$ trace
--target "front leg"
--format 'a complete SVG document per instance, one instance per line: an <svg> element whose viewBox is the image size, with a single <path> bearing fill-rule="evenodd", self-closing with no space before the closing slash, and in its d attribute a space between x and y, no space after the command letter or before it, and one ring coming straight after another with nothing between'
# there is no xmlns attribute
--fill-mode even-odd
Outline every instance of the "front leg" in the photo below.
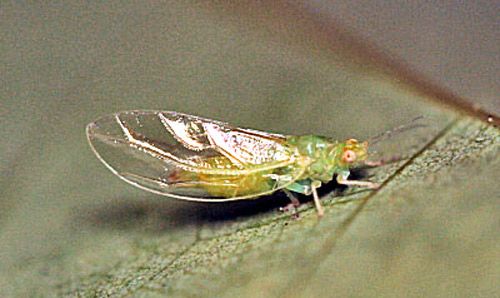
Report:
<svg viewBox="0 0 500 298"><path fill-rule="evenodd" d="M404 157L397 155L387 159L374 160L372 161L366 160L363 162L364 166L369 167L377 167L382 166L393 163L401 161L405 158Z"/></svg>
<svg viewBox="0 0 500 298"><path fill-rule="evenodd" d="M368 181L351 180L347 180L348 176L349 176L350 172L347 171L340 174L338 174L336 179L339 184L345 185L350 186L348 185L364 187L372 189L378 189L380 186L380 184Z"/></svg>

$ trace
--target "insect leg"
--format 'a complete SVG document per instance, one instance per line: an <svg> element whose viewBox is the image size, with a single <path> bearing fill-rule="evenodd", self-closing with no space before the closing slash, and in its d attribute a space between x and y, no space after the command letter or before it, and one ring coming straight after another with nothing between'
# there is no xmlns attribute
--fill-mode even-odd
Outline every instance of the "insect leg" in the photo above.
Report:
<svg viewBox="0 0 500 298"><path fill-rule="evenodd" d="M389 164L403 160L404 158L400 156L394 156L388 159L383 159L372 161L371 161L366 160L363 162L365 166L370 167L377 167Z"/></svg>
<svg viewBox="0 0 500 298"><path fill-rule="evenodd" d="M307 195L311 195L312 193L310 182L309 180L304 180L302 181L298 181L291 184L286 187L286 189L291 191Z"/></svg>
<svg viewBox="0 0 500 298"><path fill-rule="evenodd" d="M378 167L383 165L386 164L384 160L368 161L367 159L365 162L364 160L364 165L368 167Z"/></svg>
<svg viewBox="0 0 500 298"><path fill-rule="evenodd" d="M286 189L307 195L313 195L314 202L317 210L318 214L319 217L323 216L324 212L319 200L319 197L316 190L318 188L321 186L321 182L316 180L312 181L308 180L304 180L293 183L286 187Z"/></svg>
<svg viewBox="0 0 500 298"><path fill-rule="evenodd" d="M317 187L318 189L321 185L321 182L316 180L314 181L312 181L311 186L313 197L316 209L317 209L318 217L322 217L324 214L324 210L319 200L319 197L317 191Z"/></svg>
<svg viewBox="0 0 500 298"><path fill-rule="evenodd" d="M380 188L380 184L368 181L351 180L347 180L347 178L349 174L343 173L345 174L339 174L336 179L338 183L344 185L348 185L364 187L374 189Z"/></svg>
<svg viewBox="0 0 500 298"><path fill-rule="evenodd" d="M300 206L300 201L289 191L285 189L284 191L287 196L290 200L292 205L296 208L296 207Z"/></svg>
<svg viewBox="0 0 500 298"><path fill-rule="evenodd" d="M282 207L281 206L280 211L285 212L292 210L292 218L297 219L299 218L299 214L297 209L300 205L300 201L289 191L286 189L283 190L287 196L290 200L292 202L288 204L284 207Z"/></svg>

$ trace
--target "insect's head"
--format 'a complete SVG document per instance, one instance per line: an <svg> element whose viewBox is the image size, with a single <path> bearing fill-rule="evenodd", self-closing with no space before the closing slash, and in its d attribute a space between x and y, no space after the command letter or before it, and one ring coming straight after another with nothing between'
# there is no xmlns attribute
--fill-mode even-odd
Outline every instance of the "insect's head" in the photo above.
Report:
<svg viewBox="0 0 500 298"><path fill-rule="evenodd" d="M354 139L346 140L340 156L340 161L344 164L348 166L364 161L367 158L368 144L366 141L361 143Z"/></svg>

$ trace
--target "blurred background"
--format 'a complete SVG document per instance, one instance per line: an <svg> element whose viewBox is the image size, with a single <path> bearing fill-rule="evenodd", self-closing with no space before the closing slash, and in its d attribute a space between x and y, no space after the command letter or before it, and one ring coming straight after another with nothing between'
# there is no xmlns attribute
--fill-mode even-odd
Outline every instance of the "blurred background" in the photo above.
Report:
<svg viewBox="0 0 500 298"><path fill-rule="evenodd" d="M380 50L388 54L394 59L405 63L440 86L449 89L455 94L496 114L500 113L499 86L498 78L500 70L499 52L500 46L498 42L499 28L498 2L482 0L478 1L414 1L406 2L368 1L330 1L315 0L302 2L310 12L332 18L343 28L353 33L365 41L369 41Z"/></svg>
<svg viewBox="0 0 500 298"><path fill-rule="evenodd" d="M0 261L6 269L2 274L10 288L46 289L58 284L66 271L74 281L97 272L106 272L112 265L129 258L128 251L115 253L141 239L147 242L159 235L144 234L144 229L157 224L154 218L138 225L128 213L118 218L121 234L115 230L99 230L75 223L75 215L87 214L100 205L105 212L118 206L159 199L126 185L107 171L93 155L86 141L84 129L88 123L103 115L123 110L140 109L172 110L225 121L235 125L288 134L314 133L343 139L353 137L364 139L423 115L434 121L425 133L432 137L460 112L500 114L498 76L498 5L493 1L462 1L391 3L380 1L232 1L96 2L44 2L4 2L0 8L1 40L0 140ZM190 223L192 203L169 200L167 218L160 221L167 227L160 237L185 233L192 236L189 224L179 226L178 221Z"/></svg>

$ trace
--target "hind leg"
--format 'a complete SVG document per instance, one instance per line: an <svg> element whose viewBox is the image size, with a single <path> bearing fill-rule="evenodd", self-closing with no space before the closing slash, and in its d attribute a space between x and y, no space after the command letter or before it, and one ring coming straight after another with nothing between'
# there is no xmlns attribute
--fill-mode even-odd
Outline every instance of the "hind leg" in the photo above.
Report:
<svg viewBox="0 0 500 298"><path fill-rule="evenodd" d="M296 219L299 217L298 208L300 205L300 201L294 196L292 192L291 192L286 189L284 189L284 192L290 200L291 202L285 206L280 208L280 211L285 212L291 212L292 216L292 218Z"/></svg>

